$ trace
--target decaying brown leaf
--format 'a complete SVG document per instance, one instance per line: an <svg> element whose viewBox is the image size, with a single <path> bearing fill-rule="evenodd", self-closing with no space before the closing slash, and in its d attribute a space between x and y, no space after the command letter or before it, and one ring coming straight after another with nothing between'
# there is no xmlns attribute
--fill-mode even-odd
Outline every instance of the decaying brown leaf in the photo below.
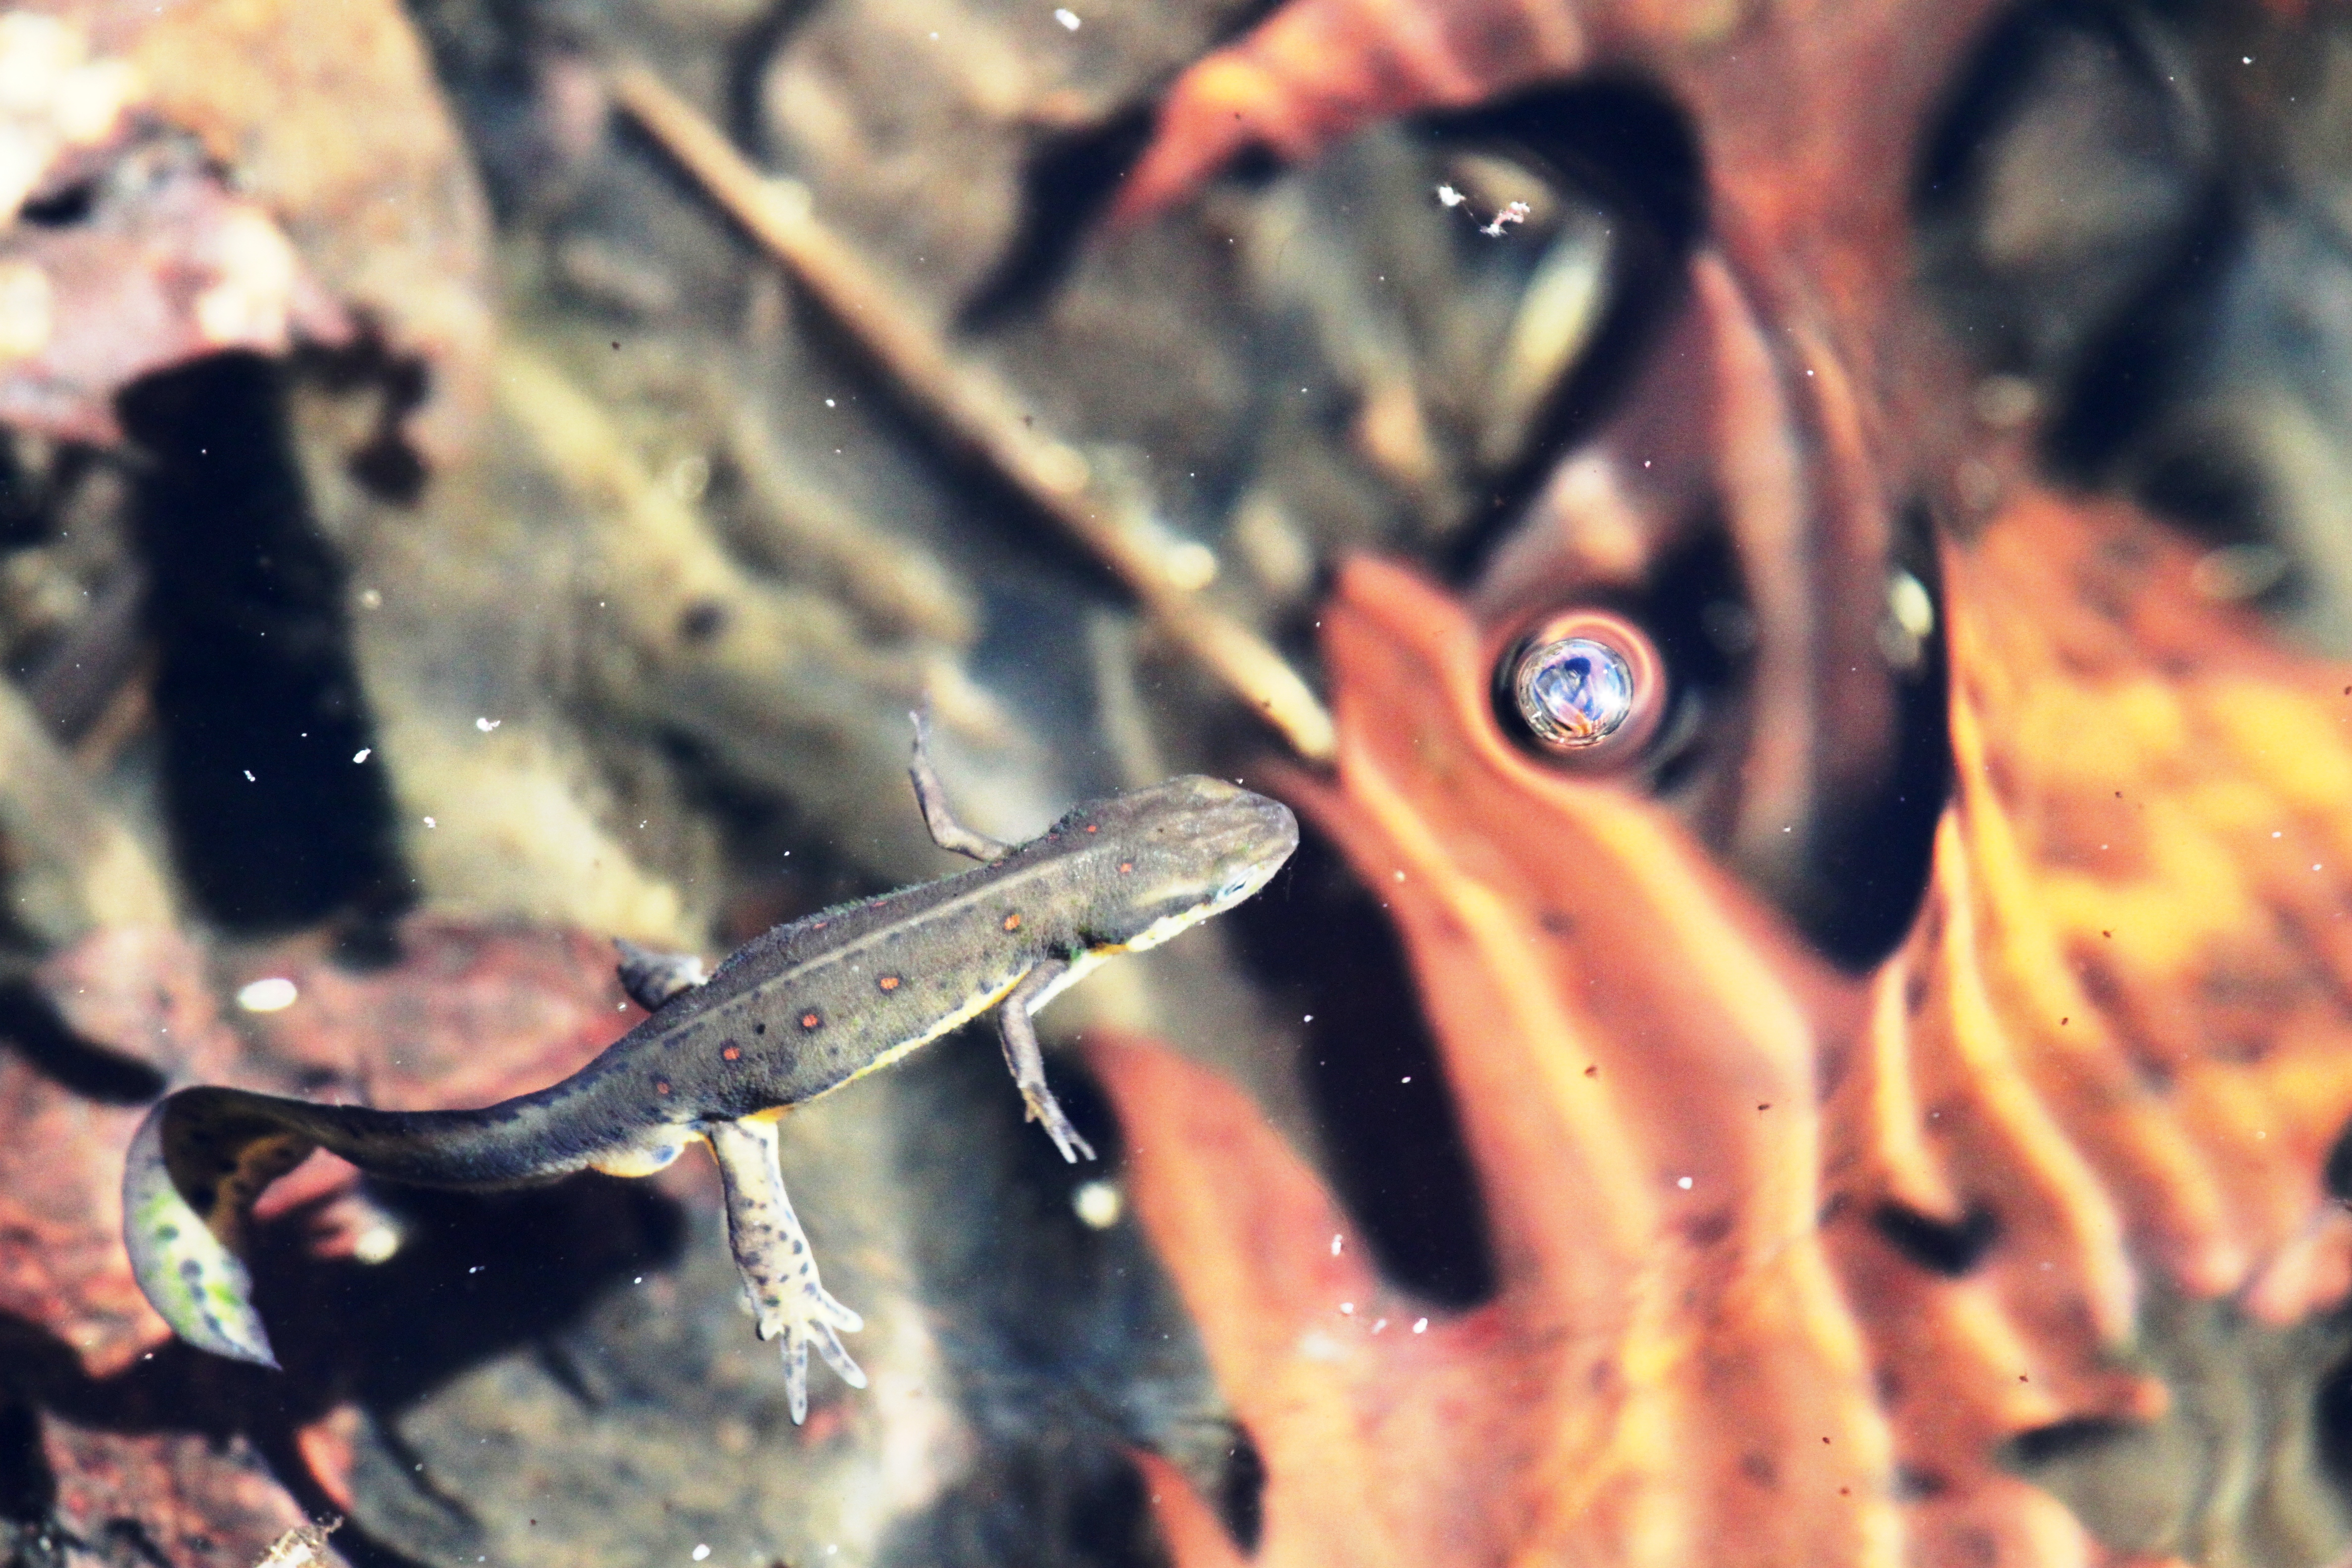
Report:
<svg viewBox="0 0 2352 1568"><path fill-rule="evenodd" d="M0 1058L0 1310L42 1328L71 1347L93 1374L110 1374L168 1337L168 1331L138 1292L121 1249L121 1160L143 1110L137 1103L109 1103L71 1089L17 1049ZM103 931L52 963L48 980L63 1017L125 1058L160 1075L207 1079L235 1069L237 1040L222 1026L194 950L175 933L150 927Z"/></svg>
<svg viewBox="0 0 2352 1568"><path fill-rule="evenodd" d="M237 349L282 353L299 334L320 341L347 337L350 324L298 262L293 247L265 207L236 191L184 136L175 136L154 115L149 85L134 59L93 50L88 17L16 10L0 20L0 77L12 84L6 113L0 115L0 416L18 428L95 443L118 439L112 396L138 376L208 353Z"/></svg>
<svg viewBox="0 0 2352 1568"><path fill-rule="evenodd" d="M2238 1300L2246 1311L2285 1321L2342 1299L2347 1229L2320 1177L2352 1103L2352 1032L2337 928L2352 874L2342 670L2272 649L2260 626L2196 594L2192 553L2126 512L2083 510L2031 493L1948 563L1959 781L1913 942L1866 980L1832 975L1653 805L1551 772L1500 734L1486 694L1493 648L1447 597L1392 566L1353 565L1324 618L1342 742L1336 784L1298 783L1294 795L1390 908L1409 949L1496 1236L1498 1298L1451 1321L1394 1294L1362 1263L1340 1209L1235 1089L1150 1048L1106 1047L1097 1058L1134 1133L1138 1201L1270 1473L1261 1562L2077 1563L2106 1559L2061 1502L2000 1467L2001 1444L2039 1428L2160 1415L2166 1391L2128 1364L2138 1302L2153 1289ZM1166 1477L1161 1513L1183 1563L1230 1561L1222 1530ZM1912 1222L1966 1237L1977 1213L1983 1234L1934 1268L1888 1233Z"/></svg>
<svg viewBox="0 0 2352 1568"><path fill-rule="evenodd" d="M136 1290L121 1245L120 1190L124 1152L145 1107L123 1092L95 1098L74 1078L148 1068L168 1082L201 1081L421 1107L481 1104L568 1076L640 1016L619 992L606 943L584 935L416 920L398 932L399 963L362 967L339 961L324 936L212 954L170 929L109 927L56 956L37 978L58 1021L45 1064L18 1050L0 1060L0 1316L14 1335L58 1342L78 1364L24 1370L61 1405L39 1414L43 1459L58 1488L51 1514L58 1526L95 1542L129 1530L175 1563L247 1564L303 1519L287 1488L294 1483L349 1507L350 1424L341 1408L324 1411L265 1461L226 1407L211 1411L192 1432L152 1421L148 1395L123 1379L170 1339L168 1330ZM355 1179L348 1166L322 1158L273 1193L269 1215L305 1211L316 1247L346 1253L364 1219L337 1215Z"/></svg>
<svg viewBox="0 0 2352 1568"><path fill-rule="evenodd" d="M1966 384L1912 280L1913 185L1917 147L1991 8L1972 3L1921 12L1885 3L1818 13L1774 5L1500 0L1461 5L1297 0L1187 70L1167 96L1153 145L1122 192L1123 211L1138 217L1191 193L1236 152L1254 143L1302 158L1391 117L1494 103L1515 93L1630 77L1652 83L1688 128L1695 226L1685 303L1667 314L1626 390L1530 511L1564 511L1583 559L1571 584L1556 558L1518 578L1540 595L1643 571L1718 520L1737 552L1754 633L1753 673L1737 765L1688 805L1711 847L1791 904L1821 900L1803 867L1841 813L1885 780L1899 716L1881 640L1888 569L1908 528L1907 503L1948 492Z"/></svg>
<svg viewBox="0 0 2352 1568"><path fill-rule="evenodd" d="M0 141L0 416L16 428L98 444L120 439L112 398L142 374L237 348L279 355L298 342L347 344L360 318L373 323L390 352L430 365L429 399L405 430L431 458L448 455L480 409L488 323L484 289L486 221L471 175L410 26L394 5L293 7L268 0L219 0L166 7L93 0L0 18L0 79L7 83Z"/></svg>
<svg viewBox="0 0 2352 1568"><path fill-rule="evenodd" d="M128 1548L186 1568L250 1568L295 1532L313 1528L248 1444L193 1433L131 1434L89 1429L53 1415L42 1417L47 1461L59 1479L53 1513L71 1541L51 1540L66 1561L102 1561ZM342 1560L323 1549L293 1561L331 1564Z"/></svg>

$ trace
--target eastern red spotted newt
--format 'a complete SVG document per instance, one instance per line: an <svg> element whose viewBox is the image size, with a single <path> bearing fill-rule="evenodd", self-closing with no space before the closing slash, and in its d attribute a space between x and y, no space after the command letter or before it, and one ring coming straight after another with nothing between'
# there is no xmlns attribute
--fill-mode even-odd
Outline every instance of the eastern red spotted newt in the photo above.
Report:
<svg viewBox="0 0 2352 1568"><path fill-rule="evenodd" d="M308 1102L224 1088L183 1089L156 1105L133 1140L125 1175L126 1239L140 1287L183 1339L222 1355L275 1365L239 1252L252 1204L263 1189L321 1146L384 1180L448 1187L493 1187L541 1181L585 1169L634 1177L661 1169L698 1139L711 1147L722 1179L731 1246L762 1339L781 1338L793 1420L804 1418L809 1346L853 1386L865 1378L836 1336L861 1321L826 1292L780 1179L776 1119L994 1008L1012 1074L1029 1108L1068 1161L1093 1155L1048 1089L1032 1014L1111 955L1150 948L1253 895L1297 845L1297 821L1285 805L1218 780L1192 775L1077 807L1028 844L1005 846L959 825L927 760L919 721L912 773L918 801L938 845L984 862L981 868L779 925L738 950L704 981L698 963L624 945L623 982L650 1016L574 1075L541 1090L477 1110L408 1112Z"/></svg>

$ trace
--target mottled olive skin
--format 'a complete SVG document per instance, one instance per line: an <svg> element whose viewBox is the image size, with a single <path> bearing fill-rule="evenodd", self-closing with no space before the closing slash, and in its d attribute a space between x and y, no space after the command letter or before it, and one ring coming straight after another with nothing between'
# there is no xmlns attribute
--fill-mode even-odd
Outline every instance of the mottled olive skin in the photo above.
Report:
<svg viewBox="0 0 2352 1568"><path fill-rule="evenodd" d="M271 1359L236 1253L245 1214L264 1185L320 1145L377 1177L424 1184L477 1188L538 1181L592 1167L634 1175L659 1168L707 1127L804 1104L996 1005L1034 969L1067 964L1038 1004L1110 955L1150 946L1257 891L1296 848L1297 825L1286 806L1221 781L1194 775L1080 807L996 863L778 926L737 951L706 984L677 994L573 1076L546 1089L478 1110L415 1112L326 1106L221 1088L182 1089L156 1106L135 1141L125 1179L127 1243L141 1287L184 1339L241 1360Z"/></svg>

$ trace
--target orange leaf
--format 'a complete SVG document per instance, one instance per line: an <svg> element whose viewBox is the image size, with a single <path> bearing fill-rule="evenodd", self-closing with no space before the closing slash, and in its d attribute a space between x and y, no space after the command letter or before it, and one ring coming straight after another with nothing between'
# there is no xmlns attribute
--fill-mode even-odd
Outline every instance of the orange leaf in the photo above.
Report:
<svg viewBox="0 0 2352 1568"><path fill-rule="evenodd" d="M1133 1138L1136 1201L1267 1465L1263 1563L2089 1563L2103 1555L2065 1507L1999 1465L2005 1442L2061 1422L2157 1418L2168 1394L2118 1364L2153 1284L2286 1322L2341 1299L2352 1251L2320 1172L2352 1109L2352 1030L2340 924L2352 891L2352 712L2337 667L2277 651L2257 623L2197 595L2191 552L2126 510L2074 508L2030 492L1947 565L1958 780L1913 939L1873 976L1849 980L1822 966L1664 809L1619 787L1561 775L1507 742L1486 699L1489 648L1461 605L1395 566L1355 563L1323 616L1341 741L1336 781L1294 780L1288 792L1387 904L1403 939L1486 1197L1500 1286L1491 1303L1412 1333L1423 1312L1358 1262L1351 1224L1316 1176L1234 1086L1146 1046L1102 1045L1097 1060ZM1161 1489L1162 1515L1185 1564L1223 1561L1195 1506Z"/></svg>

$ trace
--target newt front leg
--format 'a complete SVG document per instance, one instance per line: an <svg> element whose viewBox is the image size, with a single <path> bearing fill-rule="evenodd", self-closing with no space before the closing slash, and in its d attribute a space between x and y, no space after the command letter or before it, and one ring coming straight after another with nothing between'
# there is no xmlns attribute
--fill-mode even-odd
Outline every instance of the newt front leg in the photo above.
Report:
<svg viewBox="0 0 2352 1568"><path fill-rule="evenodd" d="M1046 1083L1042 1053L1031 1014L1066 978L1073 967L1066 960L1046 960L1031 970L999 1006L998 1018L1006 1062L1026 1105L1028 1119L1040 1121L1067 1163L1096 1159L1095 1150L1074 1128Z"/></svg>

